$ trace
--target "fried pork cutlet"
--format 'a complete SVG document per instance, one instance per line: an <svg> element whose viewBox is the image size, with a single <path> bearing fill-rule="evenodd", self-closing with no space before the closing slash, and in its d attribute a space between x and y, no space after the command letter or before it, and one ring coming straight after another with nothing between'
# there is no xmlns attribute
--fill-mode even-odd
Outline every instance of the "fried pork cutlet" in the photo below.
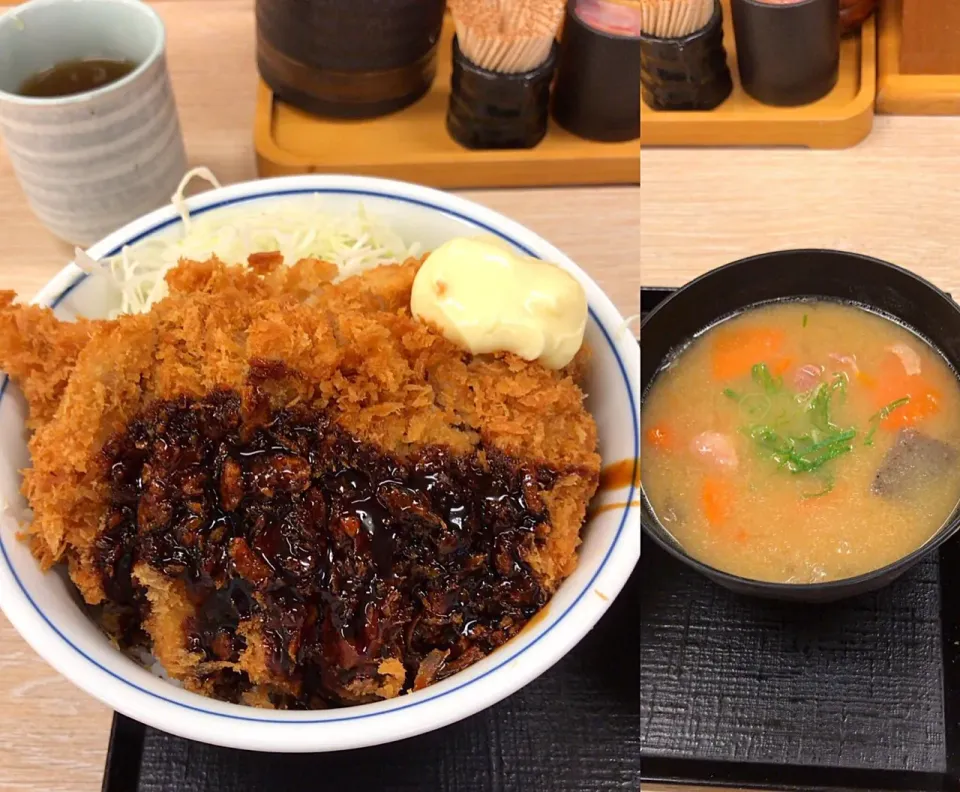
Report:
<svg viewBox="0 0 960 792"><path fill-rule="evenodd" d="M382 267L335 285L333 266L309 259L287 268L275 254L252 257L250 269L186 261L168 275L171 294L149 313L110 321L61 323L43 308L14 306L10 295L0 298L0 365L19 384L30 403L32 468L24 472L24 491L36 516L27 530L35 554L46 567L64 561L80 592L121 646L144 644L186 688L227 700L277 707L327 707L378 700L427 685L466 667L516 635L574 567L581 523L598 482L597 432L576 382L585 353L560 373L510 355L472 357L411 317L408 298L420 261Z"/></svg>

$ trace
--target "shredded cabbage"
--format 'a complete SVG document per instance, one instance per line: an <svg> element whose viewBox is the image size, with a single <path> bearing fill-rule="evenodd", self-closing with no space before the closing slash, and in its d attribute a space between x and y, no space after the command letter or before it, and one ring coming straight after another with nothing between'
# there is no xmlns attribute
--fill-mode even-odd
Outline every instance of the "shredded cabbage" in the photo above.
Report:
<svg viewBox="0 0 960 792"><path fill-rule="evenodd" d="M420 255L420 244L408 244L392 229L367 213L361 203L353 215L335 216L322 212L320 194L305 195L277 201L244 203L191 217L185 204L184 193L191 179L203 178L217 188L221 185L207 168L197 168L186 174L171 202L184 221L179 237L172 239L149 238L123 249L118 255L96 262L82 250L77 251L76 264L89 272L106 272L119 288L120 304L108 318L127 313L146 313L169 293L164 277L181 259L204 260L214 256L231 265L246 266L247 257L252 253L279 251L288 265L304 258L318 258L338 265L341 280L387 262L394 262Z"/></svg>

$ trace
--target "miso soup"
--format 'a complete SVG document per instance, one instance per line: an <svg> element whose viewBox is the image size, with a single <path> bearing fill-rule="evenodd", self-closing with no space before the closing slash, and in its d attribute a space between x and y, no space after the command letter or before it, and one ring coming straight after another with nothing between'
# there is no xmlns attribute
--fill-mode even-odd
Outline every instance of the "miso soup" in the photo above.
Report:
<svg viewBox="0 0 960 792"><path fill-rule="evenodd" d="M857 307L826 301L769 304L755 307L704 332L683 350L656 376L643 403L643 489L660 522L693 557L718 569L750 579L791 583L811 583L847 578L878 569L917 550L931 538L953 512L960 497L960 386L954 372L938 352L903 326Z"/></svg>

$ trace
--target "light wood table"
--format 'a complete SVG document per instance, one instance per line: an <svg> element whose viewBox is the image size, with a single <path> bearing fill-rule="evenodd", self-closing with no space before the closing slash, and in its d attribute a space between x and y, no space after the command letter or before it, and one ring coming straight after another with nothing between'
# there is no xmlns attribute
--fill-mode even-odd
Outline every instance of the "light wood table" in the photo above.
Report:
<svg viewBox="0 0 960 792"><path fill-rule="evenodd" d="M170 66L191 164L209 166L224 183L255 178L251 125L254 113L255 70L253 0L165 0L154 4L168 25ZM33 653L0 615L0 790L24 792L93 792L100 787L112 712L61 678ZM470 197L508 215L546 237L590 272L625 314L636 313L639 287L639 188L488 191L465 193ZM0 287L31 296L71 258L71 248L51 237L29 212L4 153L0 149Z"/></svg>
<svg viewBox="0 0 960 792"><path fill-rule="evenodd" d="M698 149L644 149L642 162L641 277L643 286L678 286L711 269L746 256L782 249L819 247L843 249L875 256L913 270L960 297L960 118L880 117L871 136L861 146L845 151ZM644 792L695 792L687 788L644 785Z"/></svg>
<svg viewBox="0 0 960 792"><path fill-rule="evenodd" d="M807 247L839 248L872 255L914 270L948 291L960 292L960 118L880 117L871 136L857 148L844 151L700 149L644 149L642 162L641 277L644 286L678 286L712 268L749 255L781 249Z"/></svg>

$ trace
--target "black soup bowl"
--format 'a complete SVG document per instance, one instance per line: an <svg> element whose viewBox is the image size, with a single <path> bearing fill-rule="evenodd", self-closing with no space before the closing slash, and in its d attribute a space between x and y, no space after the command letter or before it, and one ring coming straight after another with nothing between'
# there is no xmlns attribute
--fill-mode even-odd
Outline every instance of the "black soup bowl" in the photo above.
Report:
<svg viewBox="0 0 960 792"><path fill-rule="evenodd" d="M827 250L799 250L770 253L744 259L711 271L680 289L651 312L641 324L641 391L643 400L660 369L701 330L759 303L822 297L857 304L906 325L940 351L955 371L960 371L960 307L945 293L913 273L883 261L851 253ZM785 584L751 580L720 571L691 557L658 521L644 493L641 497L641 524L646 536L674 557L727 588L743 594L790 601L824 603L866 593L886 586L954 535L960 527L960 505L926 545L890 565L856 577L814 584Z"/></svg>

